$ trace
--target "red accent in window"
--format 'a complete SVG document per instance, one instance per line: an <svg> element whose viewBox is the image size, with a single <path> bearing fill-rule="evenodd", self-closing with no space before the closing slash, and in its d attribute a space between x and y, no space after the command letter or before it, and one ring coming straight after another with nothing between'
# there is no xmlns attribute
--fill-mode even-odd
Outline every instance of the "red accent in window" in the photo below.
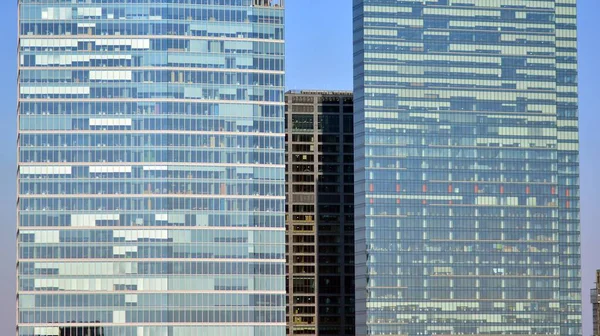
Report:
<svg viewBox="0 0 600 336"><path fill-rule="evenodd" d="M504 187L502 186L500 186L500 194L503 194L504 192Z"/></svg>
<svg viewBox="0 0 600 336"><path fill-rule="evenodd" d="M375 185L371 184L369 186L369 191L372 192L374 191L374 186Z"/></svg>
<svg viewBox="0 0 600 336"><path fill-rule="evenodd" d="M526 186L526 194L530 194L530 187L528 186Z"/></svg>
<svg viewBox="0 0 600 336"><path fill-rule="evenodd" d="M424 192L427 192L427 185L424 184L422 188L423 193Z"/></svg>
<svg viewBox="0 0 600 336"><path fill-rule="evenodd" d="M401 190L401 185L400 184L396 184L396 192L400 192Z"/></svg>
<svg viewBox="0 0 600 336"><path fill-rule="evenodd" d="M452 184L448 185L448 192L451 193L452 193L452 185L450 185Z"/></svg>

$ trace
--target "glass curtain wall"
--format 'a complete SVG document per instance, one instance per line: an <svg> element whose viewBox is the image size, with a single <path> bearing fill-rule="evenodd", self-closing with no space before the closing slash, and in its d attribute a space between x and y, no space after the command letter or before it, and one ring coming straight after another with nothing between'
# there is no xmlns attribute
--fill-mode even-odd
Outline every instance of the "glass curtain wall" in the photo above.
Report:
<svg viewBox="0 0 600 336"><path fill-rule="evenodd" d="M284 117L284 34L283 1L233 0L19 0L18 203L18 336L94 335L118 336L174 336L215 335L224 336L285 335Z"/></svg>
<svg viewBox="0 0 600 336"><path fill-rule="evenodd" d="M428 1L354 0L355 184L357 335L581 335L577 86L576 9L574 0L523 1L519 0L434 0Z"/></svg>

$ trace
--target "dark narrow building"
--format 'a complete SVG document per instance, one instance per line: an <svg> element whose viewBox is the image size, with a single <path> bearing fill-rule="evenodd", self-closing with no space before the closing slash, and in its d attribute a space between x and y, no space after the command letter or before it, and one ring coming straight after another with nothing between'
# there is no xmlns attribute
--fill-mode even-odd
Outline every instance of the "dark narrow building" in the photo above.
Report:
<svg viewBox="0 0 600 336"><path fill-rule="evenodd" d="M600 336L600 295L599 297L600 289L600 270L596 270L596 279L594 287L591 291L591 297L593 320L593 331L592 336Z"/></svg>
<svg viewBox="0 0 600 336"><path fill-rule="evenodd" d="M286 177L287 279L288 303L287 307L288 335L354 335L354 244L353 169L353 100L351 91L288 91L286 95Z"/></svg>

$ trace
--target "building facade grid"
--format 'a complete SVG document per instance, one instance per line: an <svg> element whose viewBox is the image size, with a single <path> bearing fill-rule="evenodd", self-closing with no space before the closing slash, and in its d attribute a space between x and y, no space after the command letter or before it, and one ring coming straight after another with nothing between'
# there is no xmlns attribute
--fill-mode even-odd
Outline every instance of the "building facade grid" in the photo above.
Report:
<svg viewBox="0 0 600 336"><path fill-rule="evenodd" d="M281 335L285 333L284 107L284 1L258 0L165 0L145 1L123 0L19 0L18 155L18 336L52 336L82 333L110 336L177 336L210 335L228 336Z"/></svg>
<svg viewBox="0 0 600 336"><path fill-rule="evenodd" d="M524 1L520 0L434 0L428 1L354 0L355 187L357 335L581 335L577 80L576 9L575 0Z"/></svg>
<svg viewBox="0 0 600 336"><path fill-rule="evenodd" d="M352 93L344 91L312 91L304 90L286 92L286 200L288 311L288 335L354 335L354 265L353 150L353 106Z"/></svg>
<svg viewBox="0 0 600 336"><path fill-rule="evenodd" d="M590 302L592 305L592 326L593 324L592 335L595 336L600 335L600 294L599 296L600 290L600 270L596 270L595 275L595 286L591 289L590 294Z"/></svg>

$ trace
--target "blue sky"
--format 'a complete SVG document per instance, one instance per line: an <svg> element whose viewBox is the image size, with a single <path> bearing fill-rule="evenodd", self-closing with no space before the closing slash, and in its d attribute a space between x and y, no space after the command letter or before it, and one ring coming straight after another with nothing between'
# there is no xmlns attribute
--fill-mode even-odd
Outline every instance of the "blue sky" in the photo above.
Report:
<svg viewBox="0 0 600 336"><path fill-rule="evenodd" d="M287 0L287 49L287 89L352 89L352 37L351 0ZM584 335L591 335L591 307L589 303L589 292L594 280L594 270L600 266L600 179L600 91L600 27L597 22L600 12L600 0L579 0L580 99L581 165L583 295L584 311ZM0 132L0 271L0 335L14 335L15 321L15 230L16 117L16 71L17 11L16 0L6 0L0 7L0 35L4 44L0 51L0 105L1 109Z"/></svg>

